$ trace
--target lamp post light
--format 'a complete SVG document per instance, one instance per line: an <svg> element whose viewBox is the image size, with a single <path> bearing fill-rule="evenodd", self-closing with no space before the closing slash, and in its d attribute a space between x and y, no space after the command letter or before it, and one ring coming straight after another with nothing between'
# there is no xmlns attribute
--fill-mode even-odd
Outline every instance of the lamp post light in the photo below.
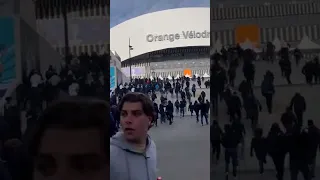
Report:
<svg viewBox="0 0 320 180"><path fill-rule="evenodd" d="M129 43L128 47L129 53L129 64L130 78L130 82L132 82L132 66L131 53L132 49L133 51L133 46L131 45L130 38L129 39Z"/></svg>

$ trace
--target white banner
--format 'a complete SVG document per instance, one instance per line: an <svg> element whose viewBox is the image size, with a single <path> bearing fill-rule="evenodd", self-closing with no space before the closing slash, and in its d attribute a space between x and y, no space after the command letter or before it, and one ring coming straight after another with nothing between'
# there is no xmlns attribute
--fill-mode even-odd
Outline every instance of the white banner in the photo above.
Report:
<svg viewBox="0 0 320 180"><path fill-rule="evenodd" d="M131 72L133 77L141 76L145 76L146 72L146 71L145 67L132 67ZM130 67L124 67L126 68L121 68L123 73L128 77L130 77Z"/></svg>

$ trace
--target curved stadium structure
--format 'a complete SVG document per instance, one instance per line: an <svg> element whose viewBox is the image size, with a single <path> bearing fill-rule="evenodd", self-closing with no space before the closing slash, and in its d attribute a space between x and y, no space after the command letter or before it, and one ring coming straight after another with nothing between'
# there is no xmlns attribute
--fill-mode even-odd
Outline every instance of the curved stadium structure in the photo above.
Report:
<svg viewBox="0 0 320 180"><path fill-rule="evenodd" d="M184 70L191 70L192 74L197 74L202 75L209 72L210 34L210 8L179 8L160 11L139 16L124 22L112 28L110 32L110 50L115 51L121 59L123 69L124 73L128 75L128 67L132 64L132 76L160 76L165 77L170 76L183 75Z"/></svg>
<svg viewBox="0 0 320 180"><path fill-rule="evenodd" d="M308 36L313 42L320 43L320 24L318 20L320 17L320 1L318 0L313 1L299 0L296 1L286 0L255 1L251 0L238 1L232 0L222 0L217 2L215 6L211 8L212 14L211 23L220 25L211 27L212 35L212 43L219 39L223 45L232 45L243 42L246 38L257 44L265 44L268 42L272 42L276 37L294 46L300 42L304 35Z"/></svg>

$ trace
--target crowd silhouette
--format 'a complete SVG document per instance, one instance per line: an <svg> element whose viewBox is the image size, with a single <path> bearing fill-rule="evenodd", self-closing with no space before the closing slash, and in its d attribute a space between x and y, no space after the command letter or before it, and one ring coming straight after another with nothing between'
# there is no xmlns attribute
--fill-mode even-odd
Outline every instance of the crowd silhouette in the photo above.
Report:
<svg viewBox="0 0 320 180"><path fill-rule="evenodd" d="M258 162L258 173L264 175L264 166L267 162L268 156L273 163L276 174L275 179L280 180L284 180L285 163L285 159L287 155L289 156L290 176L291 180L297 180L298 173L301 172L305 180L310 180L315 178L315 169L316 157L319 146L320 132L312 119L305 120L304 115L308 106L302 92L297 92L288 103L286 110L278 121L272 124L268 133L263 132L265 128L261 126L259 115L264 106L269 114L274 113L273 98L278 88L274 85L275 78L285 78L290 87L292 83L291 79L292 67L293 62L301 69L301 73L305 76L306 84L311 85L319 84L319 75L320 71L319 60L316 55L311 60L307 59L305 64L300 68L301 59L306 59L302 51L297 48L292 49L289 44L284 44L280 50L276 51L273 44L270 41L260 53L250 48L243 49L239 44L233 47L226 48L222 47L220 51L217 50L211 57L211 95L214 101L221 101L220 105L224 104L227 108L226 112L230 119L224 122L219 122L215 120L211 126L211 143L213 156L213 162L219 163L221 152L221 145L224 149L225 163L225 171L227 178L229 173L229 164L231 163L233 168L232 175L236 178L242 174L238 173L239 165L239 159L244 156L244 147L250 144L250 155L256 157ZM255 93L254 89L256 77L256 63L261 63L260 60L271 64L275 64L272 69L267 69L260 86L261 94L265 99L266 105L262 104ZM237 70L241 65L244 78L239 85L234 83L237 76ZM277 61L281 70L281 77L276 77L274 73ZM245 142L245 136L246 136L251 132L252 138L251 143ZM250 120L251 130L246 129L245 125L245 120Z"/></svg>
<svg viewBox="0 0 320 180"><path fill-rule="evenodd" d="M79 56L69 56L66 62L62 63L61 67L56 67L50 66L46 72L42 74L37 70L33 70L29 74L25 74L23 82L19 84L12 96L6 98L6 102L4 106L4 110L0 120L0 138L1 142L0 149L0 180L13 180L32 179L32 171L31 167L32 161L27 149L28 144L25 142L28 134L32 134L33 128L39 123L39 118L55 100L61 100L68 97L81 98L85 97L99 99L105 101L109 99L108 78L108 71L109 54L99 55L95 53L90 55L84 53ZM61 118L67 118L62 113ZM64 108L70 109L71 105Z"/></svg>

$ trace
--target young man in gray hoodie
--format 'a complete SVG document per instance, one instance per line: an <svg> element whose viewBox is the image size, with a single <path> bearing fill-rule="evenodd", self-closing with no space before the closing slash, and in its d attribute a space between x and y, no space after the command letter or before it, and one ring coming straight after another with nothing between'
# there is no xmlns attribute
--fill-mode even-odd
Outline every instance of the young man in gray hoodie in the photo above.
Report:
<svg viewBox="0 0 320 180"><path fill-rule="evenodd" d="M148 130L152 127L153 113L154 113L153 104L149 98L145 94L139 93L127 93L122 99L119 105L120 115L120 122L122 129L122 131L118 133L110 139L110 180L156 180L156 148L155 144L148 135Z"/></svg>

